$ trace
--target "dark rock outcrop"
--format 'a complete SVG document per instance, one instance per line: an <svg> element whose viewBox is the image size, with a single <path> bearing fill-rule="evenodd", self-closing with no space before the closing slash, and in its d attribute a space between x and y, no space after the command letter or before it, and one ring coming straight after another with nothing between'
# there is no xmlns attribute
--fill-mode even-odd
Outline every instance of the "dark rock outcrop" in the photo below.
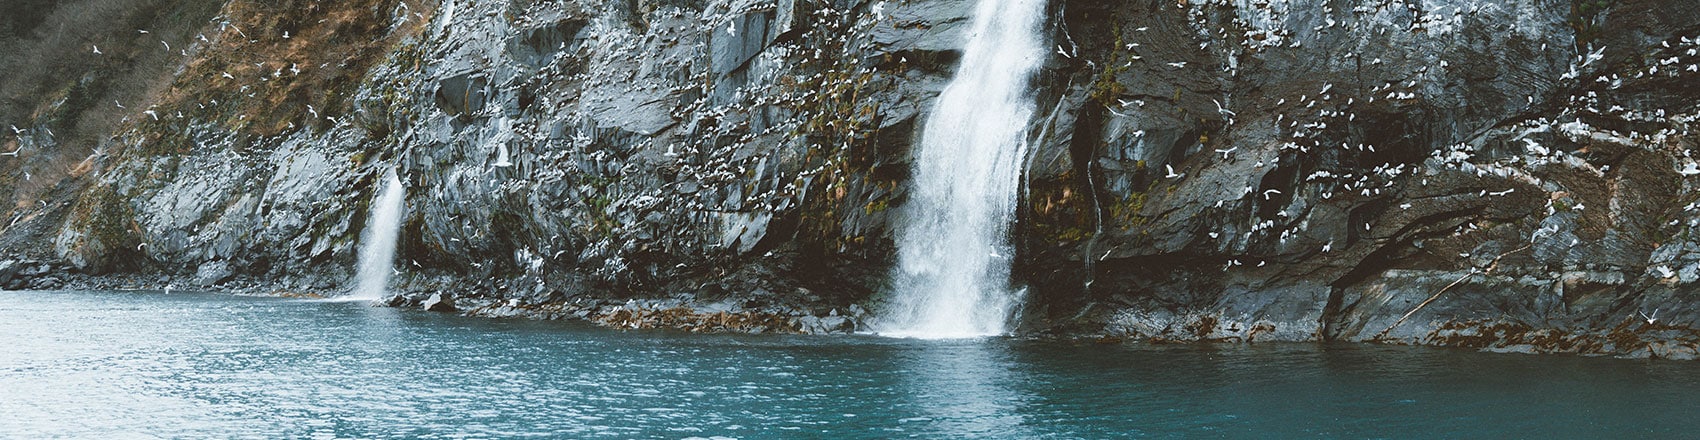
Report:
<svg viewBox="0 0 1700 440"><path fill-rule="evenodd" d="M314 289L346 279L376 182L394 168L409 190L396 288L408 292L449 292L469 314L585 319L623 327L671 326L708 331L843 331L865 322L861 307L877 310L908 188L910 151L931 101L952 74L972 0L590 1L540 2L369 0L336 3L293 0L287 8L255 8L251 0L230 0L217 20L182 33L187 50L148 101L128 105L124 123L76 128L41 119L72 101L32 102L33 110L4 113L29 131L0 135L5 145L41 146L48 128L106 140L81 173L44 176L58 186L13 191L15 223L0 234L7 251L64 261L85 272L199 274L209 284L251 279ZM1038 109L1014 240L1019 248L1015 282L1028 288L1022 332L1183 341L1343 340L1464 346L1511 352L1578 352L1683 358L1699 350L1700 303L1687 294L1700 282L1700 244L1694 240L1700 168L1689 124L1700 116L1700 13L1681 1L1102 1L1057 0L1051 5L1053 54L1034 91ZM39 169L47 158L0 163L0 175Z"/></svg>

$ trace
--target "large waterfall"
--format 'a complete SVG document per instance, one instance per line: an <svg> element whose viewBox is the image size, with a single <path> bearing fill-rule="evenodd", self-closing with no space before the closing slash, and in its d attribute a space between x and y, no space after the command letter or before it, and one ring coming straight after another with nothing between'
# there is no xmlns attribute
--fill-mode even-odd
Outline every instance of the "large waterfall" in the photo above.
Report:
<svg viewBox="0 0 1700 440"><path fill-rule="evenodd" d="M348 299L378 300L382 298L392 270L392 265L403 218L405 189L393 171L385 174L383 187L369 209L370 215L362 239L357 271L357 284Z"/></svg>
<svg viewBox="0 0 1700 440"><path fill-rule="evenodd" d="M1041 33L1045 15L1045 0L981 0L976 10L965 50L955 77L942 92L927 121L915 159L912 191L897 238L899 250L891 301L875 329L879 334L926 338L971 337L1004 334L1021 295L1009 286L1012 250L1008 240L1033 106L1029 90L1032 78L1049 53Z"/></svg>

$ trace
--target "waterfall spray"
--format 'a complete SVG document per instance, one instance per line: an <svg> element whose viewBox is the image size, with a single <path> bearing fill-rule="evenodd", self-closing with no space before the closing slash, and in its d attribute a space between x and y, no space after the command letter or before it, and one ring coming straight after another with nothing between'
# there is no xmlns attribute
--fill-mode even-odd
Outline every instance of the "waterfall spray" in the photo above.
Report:
<svg viewBox="0 0 1700 440"><path fill-rule="evenodd" d="M893 297L874 330L885 335L928 338L972 337L1005 333L1022 293L1011 288L1009 277L1013 250L1008 241L1008 230L1014 214L1030 119L1034 112L1029 83L1048 55L1041 28L1045 17L1045 0L980 0L960 66L929 115L915 161L913 186L898 235L898 266L894 271Z"/></svg>
<svg viewBox="0 0 1700 440"><path fill-rule="evenodd" d="M349 299L378 300L383 297L391 272L401 225L404 218L405 189L393 170L385 174L382 187L371 204L369 218L363 234L357 270L356 287L349 296Z"/></svg>

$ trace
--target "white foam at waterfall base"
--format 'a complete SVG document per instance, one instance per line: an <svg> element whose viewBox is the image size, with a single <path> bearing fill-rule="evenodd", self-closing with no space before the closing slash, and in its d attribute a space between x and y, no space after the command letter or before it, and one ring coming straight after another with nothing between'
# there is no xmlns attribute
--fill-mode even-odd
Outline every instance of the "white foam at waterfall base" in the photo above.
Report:
<svg viewBox="0 0 1700 440"><path fill-rule="evenodd" d="M371 205L369 218L363 234L358 259L356 286L352 292L343 298L351 300L378 300L383 297L390 276L400 230L404 214L405 189L393 171L386 174L383 187Z"/></svg>
<svg viewBox="0 0 1700 440"><path fill-rule="evenodd" d="M891 299L873 327L877 334L903 337L946 338L987 336L1005 334L1023 292L1010 288L1011 247L1008 242L1008 230L1013 217L1029 123L1034 111L1030 88L1031 79L1049 54L1041 27L1045 17L1045 0L980 0L957 73L941 94L928 118L915 159L913 186L897 233L898 267L894 269Z"/></svg>

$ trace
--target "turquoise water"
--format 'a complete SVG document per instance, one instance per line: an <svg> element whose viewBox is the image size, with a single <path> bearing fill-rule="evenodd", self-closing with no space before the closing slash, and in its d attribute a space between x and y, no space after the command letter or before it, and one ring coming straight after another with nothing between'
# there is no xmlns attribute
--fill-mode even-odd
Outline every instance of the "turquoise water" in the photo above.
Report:
<svg viewBox="0 0 1700 440"><path fill-rule="evenodd" d="M306 300L177 293L0 292L0 438L910 438L1693 438L1700 427L1700 363L1492 354L1434 348L1304 344L1129 346L1014 340L916 341L857 336L819 337L679 334L659 331L619 332L566 323L478 319Z"/></svg>

